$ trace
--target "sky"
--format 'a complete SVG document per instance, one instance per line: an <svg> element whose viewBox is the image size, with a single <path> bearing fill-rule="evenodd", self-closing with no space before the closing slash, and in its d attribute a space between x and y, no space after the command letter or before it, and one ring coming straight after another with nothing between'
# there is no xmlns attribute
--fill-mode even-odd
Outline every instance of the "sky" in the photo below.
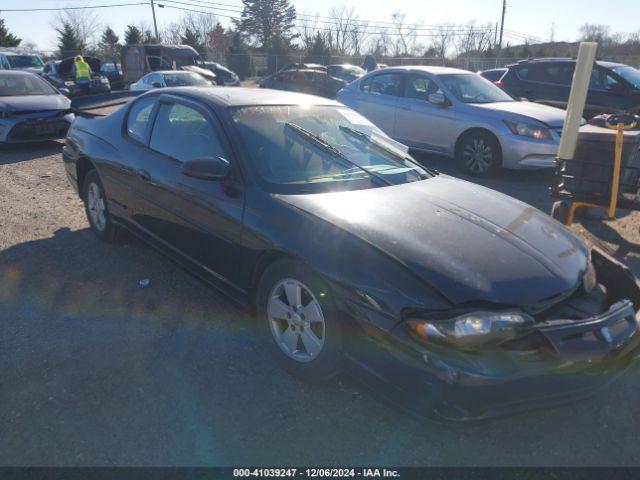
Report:
<svg viewBox="0 0 640 480"><path fill-rule="evenodd" d="M613 32L635 33L640 30L640 2L624 0L508 0L505 28L510 32L516 32L548 40L555 24L555 39L571 41L577 39L579 27L585 23L609 24ZM399 0L391 2L387 0L326 0L322 2L315 0L290 0L299 13L327 15L330 8L346 5L355 9L362 20L389 22L393 13L397 11L405 13L408 23L421 23L428 25L444 23L463 24L474 21L479 24L496 23L500 17L503 0ZM57 12L11 12L10 9L71 7L137 2L141 0L0 0L0 14L10 30L25 41L35 43L40 50L51 51L56 49L56 33L53 28ZM102 25L109 25L122 37L127 24L152 23L151 7L144 5L94 9ZM156 8L157 19L159 28L179 19L185 13L179 10L167 8ZM208 0L232 9L241 9L241 0ZM508 33L513 37L506 37L505 42L518 43L513 33ZM218 10L219 15L237 15L228 11ZM219 20L225 26L230 20L221 16ZM421 42L428 42L428 38L422 38ZM154 0L161 4L163 0Z"/></svg>

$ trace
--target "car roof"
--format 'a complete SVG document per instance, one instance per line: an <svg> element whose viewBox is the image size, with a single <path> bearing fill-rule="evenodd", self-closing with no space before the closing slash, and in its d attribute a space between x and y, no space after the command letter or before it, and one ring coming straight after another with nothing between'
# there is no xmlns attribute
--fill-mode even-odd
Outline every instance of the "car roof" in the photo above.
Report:
<svg viewBox="0 0 640 480"><path fill-rule="evenodd" d="M387 67L370 72L370 74L384 72L419 71L436 75L445 74L472 74L474 73L467 70L438 66L426 66L416 65L412 66L410 65L408 66L401 66Z"/></svg>
<svg viewBox="0 0 640 480"><path fill-rule="evenodd" d="M197 73L197 72L181 70L158 70L156 71L148 72L145 76L152 74L190 74Z"/></svg>
<svg viewBox="0 0 640 480"><path fill-rule="evenodd" d="M544 63L567 62L575 63L577 58L565 57L561 57L553 58L532 58L521 60L513 64L507 65L508 68L520 65L525 65L535 63ZM627 66L629 65L615 62L597 60L595 63L600 66L607 68L613 68Z"/></svg>
<svg viewBox="0 0 640 480"><path fill-rule="evenodd" d="M0 75L13 76L35 76L39 78L41 77L31 72L20 70L0 70Z"/></svg>
<svg viewBox="0 0 640 480"><path fill-rule="evenodd" d="M311 105L342 106L338 102L328 99L316 96L294 92L290 92L278 90L238 87L180 87L164 88L161 93L174 94L185 94L189 96L221 107L238 106L263 105Z"/></svg>

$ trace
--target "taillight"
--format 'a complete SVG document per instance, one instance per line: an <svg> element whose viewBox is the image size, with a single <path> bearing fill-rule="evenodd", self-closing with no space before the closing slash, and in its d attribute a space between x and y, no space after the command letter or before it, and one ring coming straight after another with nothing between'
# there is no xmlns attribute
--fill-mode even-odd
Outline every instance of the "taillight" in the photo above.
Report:
<svg viewBox="0 0 640 480"><path fill-rule="evenodd" d="M498 80L499 81L495 81L494 84L498 87L502 89L504 89L504 83L502 81Z"/></svg>

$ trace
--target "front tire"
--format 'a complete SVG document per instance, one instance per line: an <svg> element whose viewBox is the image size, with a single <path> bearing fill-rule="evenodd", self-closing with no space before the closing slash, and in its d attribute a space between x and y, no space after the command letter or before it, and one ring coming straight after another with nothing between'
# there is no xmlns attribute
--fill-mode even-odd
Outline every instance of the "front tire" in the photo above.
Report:
<svg viewBox="0 0 640 480"><path fill-rule="evenodd" d="M341 371L343 335L329 291L324 283L302 263L288 259L278 261L267 268L261 279L256 298L257 302L257 318L260 334L264 339L266 346L280 365L290 373L302 379L312 381L321 381L329 379Z"/></svg>
<svg viewBox="0 0 640 480"><path fill-rule="evenodd" d="M106 195L98 174L94 168L86 173L83 181L82 190L82 197L84 201L86 215L92 230L97 237L106 242L113 242L117 240L119 232L118 228L112 222L107 206Z"/></svg>
<svg viewBox="0 0 640 480"><path fill-rule="evenodd" d="M456 159L467 174L473 177L484 177L489 175L502 165L502 157L501 148L496 138L488 132L480 130L476 130L465 134L459 141L456 150Z"/></svg>

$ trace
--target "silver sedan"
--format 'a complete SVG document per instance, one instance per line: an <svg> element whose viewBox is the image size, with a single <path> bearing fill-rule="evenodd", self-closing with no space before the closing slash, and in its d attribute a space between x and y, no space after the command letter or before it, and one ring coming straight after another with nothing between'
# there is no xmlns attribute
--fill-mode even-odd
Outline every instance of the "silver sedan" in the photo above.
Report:
<svg viewBox="0 0 640 480"><path fill-rule="evenodd" d="M337 100L362 114L393 138L413 148L456 158L470 175L482 176L499 167L514 169L553 168L566 112L562 110L530 102L516 100L489 81L474 73L462 70L440 67L413 66L388 68L375 71L348 85L338 93Z"/></svg>

